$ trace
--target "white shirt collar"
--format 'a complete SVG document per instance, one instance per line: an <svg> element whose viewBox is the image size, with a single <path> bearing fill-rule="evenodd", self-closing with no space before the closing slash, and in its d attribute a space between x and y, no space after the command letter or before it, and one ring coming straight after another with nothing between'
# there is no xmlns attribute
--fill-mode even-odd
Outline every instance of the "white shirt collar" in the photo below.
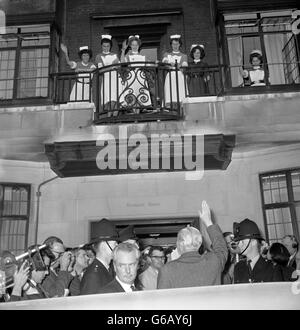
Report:
<svg viewBox="0 0 300 330"><path fill-rule="evenodd" d="M58 276L58 273L56 269L58 268L54 268L50 266L50 270L57 276Z"/></svg>
<svg viewBox="0 0 300 330"><path fill-rule="evenodd" d="M133 291L131 287L133 285L129 284L122 282L116 275L116 279L120 285L121 285L125 292L131 292Z"/></svg>
<svg viewBox="0 0 300 330"><path fill-rule="evenodd" d="M107 263L105 261L98 257L96 257L97 260L101 262L106 269L109 270L109 265L107 265Z"/></svg>
<svg viewBox="0 0 300 330"><path fill-rule="evenodd" d="M201 61L201 59L196 60L195 58L194 61L196 63L202 62Z"/></svg>
<svg viewBox="0 0 300 330"><path fill-rule="evenodd" d="M296 250L292 255L290 255L289 259L290 261L296 256L297 252Z"/></svg>
<svg viewBox="0 0 300 330"><path fill-rule="evenodd" d="M39 291L36 289L37 285L35 281L31 279L28 281L30 281L33 286L33 287L30 285L29 284L27 291L26 289L26 294L28 295L39 294Z"/></svg>
<svg viewBox="0 0 300 330"><path fill-rule="evenodd" d="M251 259L251 263L250 263L252 270L255 266L255 265L260 257L259 253L258 255L254 257Z"/></svg>

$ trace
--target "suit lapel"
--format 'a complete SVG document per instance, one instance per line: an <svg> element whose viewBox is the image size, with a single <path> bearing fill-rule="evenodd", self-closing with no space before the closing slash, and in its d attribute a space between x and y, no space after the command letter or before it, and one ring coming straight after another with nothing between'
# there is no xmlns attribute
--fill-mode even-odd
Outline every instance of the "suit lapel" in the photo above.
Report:
<svg viewBox="0 0 300 330"><path fill-rule="evenodd" d="M118 291L119 292L125 292L125 291L118 281L117 281L115 277L114 281L114 285Z"/></svg>

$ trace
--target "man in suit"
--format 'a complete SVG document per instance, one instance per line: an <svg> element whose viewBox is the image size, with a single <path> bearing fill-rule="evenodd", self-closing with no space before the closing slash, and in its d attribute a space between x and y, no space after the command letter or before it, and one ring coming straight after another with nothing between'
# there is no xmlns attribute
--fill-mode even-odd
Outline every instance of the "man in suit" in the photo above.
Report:
<svg viewBox="0 0 300 330"><path fill-rule="evenodd" d="M92 263L87 268L84 274L80 284L80 295L84 295L100 293L98 291L114 279L114 273L112 268L110 264L113 256L113 250L117 245L118 235L115 227L113 223L106 219L101 219L97 224L94 231L93 236L91 243L94 247L96 253L96 257Z"/></svg>
<svg viewBox="0 0 300 330"><path fill-rule="evenodd" d="M113 263L116 275L114 279L99 291L99 293L129 292L138 291L134 284L137 274L138 265L140 256L140 252L135 244L127 243L121 243L113 250Z"/></svg>
<svg viewBox="0 0 300 330"><path fill-rule="evenodd" d="M224 231L223 236L226 242L228 250L228 256L222 275L221 283L226 285L234 283L233 282L233 276L235 264L239 261L239 250L235 241L234 243L234 236L232 232L225 232Z"/></svg>
<svg viewBox="0 0 300 330"><path fill-rule="evenodd" d="M89 258L87 254L87 251L83 248L75 248L71 250L71 251L75 259L75 261L71 271L70 271L73 278L69 286L70 296L73 296L80 295L80 285L84 272L88 266L89 264Z"/></svg>
<svg viewBox="0 0 300 330"><path fill-rule="evenodd" d="M290 256L289 260L288 265L289 266L295 269L299 270L300 268L300 257L299 244L295 236L293 235L287 235L282 238L282 244L286 247L289 252Z"/></svg>
<svg viewBox="0 0 300 330"><path fill-rule="evenodd" d="M165 263L165 253L164 249L160 246L151 246L150 251L149 249L150 264L148 268L142 273L138 276L142 284L143 290L153 290L157 289L157 280L159 271L163 266Z"/></svg>
<svg viewBox="0 0 300 330"><path fill-rule="evenodd" d="M282 273L278 271L278 268L275 269L270 261L263 258L260 253L261 249L261 242L265 239L263 239L256 223L248 218L239 223L234 223L234 240L238 243L238 247L242 256L243 254L246 258L240 261L235 265L234 272L234 284L243 283L266 282L272 282L283 281Z"/></svg>
<svg viewBox="0 0 300 330"><path fill-rule="evenodd" d="M158 276L158 289L178 288L187 287L194 287L212 285L221 285L221 274L224 268L228 253L226 244L219 226L212 223L210 208L204 200L202 203L202 212L199 212L200 217L206 226L212 245L211 250L201 255L200 255L198 251L202 243L202 235L198 229L189 226L180 230L177 236L177 249L180 256L178 259L169 262L160 269Z"/></svg>

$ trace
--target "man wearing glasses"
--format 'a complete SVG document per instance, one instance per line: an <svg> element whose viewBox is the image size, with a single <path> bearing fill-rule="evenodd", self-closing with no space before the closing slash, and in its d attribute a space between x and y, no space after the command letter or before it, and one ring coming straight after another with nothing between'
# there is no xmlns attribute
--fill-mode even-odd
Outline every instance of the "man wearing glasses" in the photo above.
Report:
<svg viewBox="0 0 300 330"><path fill-rule="evenodd" d="M157 289L157 283L158 273L162 266L164 265L165 261L165 253L163 248L159 246L152 246L149 251L149 256L151 261L149 266L139 277L143 287L143 290L153 290Z"/></svg>

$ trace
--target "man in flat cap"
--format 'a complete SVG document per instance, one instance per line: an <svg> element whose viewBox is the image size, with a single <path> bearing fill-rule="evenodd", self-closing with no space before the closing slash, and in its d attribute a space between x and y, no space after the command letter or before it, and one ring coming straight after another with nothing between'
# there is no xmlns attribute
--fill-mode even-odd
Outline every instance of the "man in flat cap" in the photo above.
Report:
<svg viewBox="0 0 300 330"><path fill-rule="evenodd" d="M80 290L81 295L95 294L99 292L101 288L105 286L114 279L114 274L113 270L110 266L111 261L113 256L113 250L117 245L118 235L115 227L113 223L106 219L101 219L97 224L91 242L93 245L96 255L96 257L92 263L86 270L81 281Z"/></svg>

